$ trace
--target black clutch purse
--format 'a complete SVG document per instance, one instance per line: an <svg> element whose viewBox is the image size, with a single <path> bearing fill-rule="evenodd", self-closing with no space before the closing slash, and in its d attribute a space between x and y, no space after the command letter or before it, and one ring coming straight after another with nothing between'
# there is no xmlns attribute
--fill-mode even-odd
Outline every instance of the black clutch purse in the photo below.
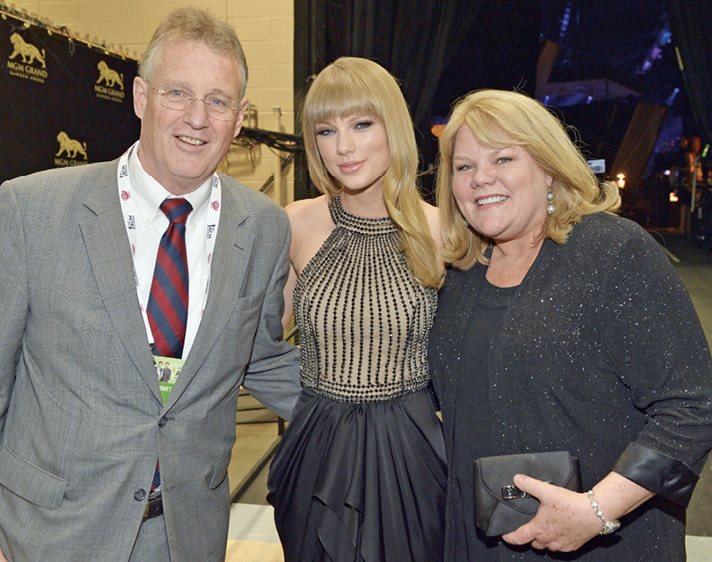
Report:
<svg viewBox="0 0 712 562"><path fill-rule="evenodd" d="M539 507L539 500L519 490L513 483L514 474L523 474L575 491L581 491L581 480L579 459L567 451L530 453L485 457L474 460L474 500L477 526L488 536L498 536L513 531L533 518Z"/></svg>

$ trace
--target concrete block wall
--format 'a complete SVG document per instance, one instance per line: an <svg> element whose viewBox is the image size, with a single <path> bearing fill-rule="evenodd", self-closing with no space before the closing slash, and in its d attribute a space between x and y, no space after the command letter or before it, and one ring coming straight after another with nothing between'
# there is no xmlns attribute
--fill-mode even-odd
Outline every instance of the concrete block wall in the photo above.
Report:
<svg viewBox="0 0 712 562"><path fill-rule="evenodd" d="M191 0L193 5L207 10L235 27L246 54L250 74L247 93L253 109L244 125L288 133L293 133L294 112L293 101L293 70L294 0ZM12 4L17 8L35 15L57 26L65 26L74 34L108 44L121 45L132 56L140 57L160 20L170 11L186 5L186 0L43 0L29 1L15 0ZM259 145L251 148L233 148L227 158L223 170L252 188L259 189L275 170L278 156L266 146ZM293 198L293 171L291 167L282 179L281 185L274 187L267 193L282 205Z"/></svg>

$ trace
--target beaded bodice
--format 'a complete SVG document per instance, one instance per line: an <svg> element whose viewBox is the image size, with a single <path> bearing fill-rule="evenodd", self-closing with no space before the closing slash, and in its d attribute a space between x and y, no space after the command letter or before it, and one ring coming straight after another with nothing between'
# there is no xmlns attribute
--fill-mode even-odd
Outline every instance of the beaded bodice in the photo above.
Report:
<svg viewBox="0 0 712 562"><path fill-rule="evenodd" d="M401 248L398 229L390 218L371 219L358 217L345 212L339 196L329 199L329 209L335 228L298 278L294 293L295 318L300 330L301 358L301 376L303 386L336 400L357 402L385 400L420 389L428 384L427 339L437 305L436 290L421 286L410 271Z"/></svg>

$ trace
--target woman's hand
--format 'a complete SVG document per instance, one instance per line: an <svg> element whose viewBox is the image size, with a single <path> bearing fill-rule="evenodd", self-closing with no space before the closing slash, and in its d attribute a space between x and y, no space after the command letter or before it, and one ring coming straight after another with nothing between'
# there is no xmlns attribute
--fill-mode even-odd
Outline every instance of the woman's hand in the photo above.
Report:
<svg viewBox="0 0 712 562"><path fill-rule="evenodd" d="M513 545L522 545L531 544L531 548L567 552L576 550L601 532L601 522L596 516L586 494L574 492L524 475L517 475L514 480L515 485L521 490L537 498L541 504L534 518L514 531L502 536L504 541Z"/></svg>
<svg viewBox="0 0 712 562"><path fill-rule="evenodd" d="M574 492L524 475L515 475L514 482L519 489L537 498L541 504L534 518L514 531L502 536L505 542L515 545L531 544L532 548L566 552L575 551L602 531L602 522L596 515L586 494ZM603 513L608 520L618 519L651 498L654 494L630 480L615 472L611 472L592 489Z"/></svg>

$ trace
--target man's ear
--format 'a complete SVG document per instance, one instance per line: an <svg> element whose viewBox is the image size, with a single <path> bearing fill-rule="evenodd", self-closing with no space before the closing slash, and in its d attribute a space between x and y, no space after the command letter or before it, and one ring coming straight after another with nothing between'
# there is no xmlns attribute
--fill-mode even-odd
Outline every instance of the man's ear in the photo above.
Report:
<svg viewBox="0 0 712 562"><path fill-rule="evenodd" d="M238 106L237 117L235 128L234 137L238 136L242 126L247 108L249 104L249 100L247 98L243 98Z"/></svg>
<svg viewBox="0 0 712 562"><path fill-rule="evenodd" d="M133 96L134 112L139 119L142 119L146 108L148 91L148 83L139 76L135 76L133 83Z"/></svg>

